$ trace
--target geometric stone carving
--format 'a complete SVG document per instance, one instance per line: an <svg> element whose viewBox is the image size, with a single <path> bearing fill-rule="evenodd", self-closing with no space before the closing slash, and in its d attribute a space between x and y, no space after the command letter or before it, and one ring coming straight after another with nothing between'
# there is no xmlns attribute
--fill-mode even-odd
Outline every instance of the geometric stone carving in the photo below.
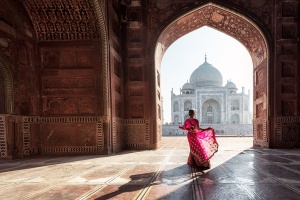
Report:
<svg viewBox="0 0 300 200"><path fill-rule="evenodd" d="M255 99L259 99L259 98L263 97L264 93L264 92L258 89L256 91L256 95Z"/></svg>
<svg viewBox="0 0 300 200"><path fill-rule="evenodd" d="M74 115L83 114L95 114L95 110L96 106L95 98L89 97L66 97L62 98L60 97L49 97L43 99L43 110L45 115L55 115L70 114Z"/></svg>
<svg viewBox="0 0 300 200"><path fill-rule="evenodd" d="M123 126L124 126L125 142L125 147L127 148L134 149L145 148L149 147L150 141L150 121L148 120L141 120L127 119L129 120L125 120Z"/></svg>
<svg viewBox="0 0 300 200"><path fill-rule="evenodd" d="M243 18L238 16L234 13L212 4L208 4L195 10L180 18L167 27L161 35L158 41L164 45L166 49L178 38L192 31L207 25L211 27L221 31L233 37L245 45L245 46L249 52L253 57L255 63L260 63L266 56L266 50L265 41L262 37L261 33L248 21ZM245 42L250 41L250 37L252 42Z"/></svg>
<svg viewBox="0 0 300 200"><path fill-rule="evenodd" d="M28 117L24 117L23 120L23 154L26 155L30 155L30 126L29 121L36 121L36 118L32 117L31 119Z"/></svg>
<svg viewBox="0 0 300 200"><path fill-rule="evenodd" d="M93 68L94 64L93 62L95 58L93 49L89 48L89 49L80 48L80 49L49 49L43 48L41 51L41 59L42 67L45 68Z"/></svg>
<svg viewBox="0 0 300 200"><path fill-rule="evenodd" d="M23 1L23 3L32 20L33 24L38 40L79 40L100 39L100 34L98 28L96 15L91 1L87 0L58 1L48 0L26 0L28 1ZM38 10L40 12L35 12Z"/></svg>
<svg viewBox="0 0 300 200"><path fill-rule="evenodd" d="M6 133L5 122L5 118L4 116L0 116L0 157L6 157L7 155L7 148Z"/></svg>
<svg viewBox="0 0 300 200"><path fill-rule="evenodd" d="M112 144L113 148L113 152L118 152L122 150L124 146L125 141L124 140L124 135L123 124L123 120L114 118L113 120L112 129L113 127L112 134L113 141Z"/></svg>
<svg viewBox="0 0 300 200"><path fill-rule="evenodd" d="M254 145L264 146L268 146L269 144L269 136L267 134L267 120L265 119L255 119L254 121L253 119L254 136Z"/></svg>
<svg viewBox="0 0 300 200"><path fill-rule="evenodd" d="M2 114L6 113L6 109L5 102L6 101L5 96L5 87L4 78L2 74L1 69L0 70L0 114Z"/></svg>
<svg viewBox="0 0 300 200"><path fill-rule="evenodd" d="M275 121L277 121L276 125L277 129L276 138L276 142L278 147L292 148L296 146L297 147L299 147L300 143L300 134L299 136L300 130L300 118L298 117L280 117Z"/></svg>

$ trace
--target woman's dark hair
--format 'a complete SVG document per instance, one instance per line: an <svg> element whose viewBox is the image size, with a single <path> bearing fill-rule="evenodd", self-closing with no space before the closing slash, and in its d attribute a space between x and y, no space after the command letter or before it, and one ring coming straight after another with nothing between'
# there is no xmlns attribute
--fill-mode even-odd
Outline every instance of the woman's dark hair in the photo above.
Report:
<svg viewBox="0 0 300 200"><path fill-rule="evenodd" d="M195 115L195 111L192 109L190 110L189 111L189 116L192 117Z"/></svg>

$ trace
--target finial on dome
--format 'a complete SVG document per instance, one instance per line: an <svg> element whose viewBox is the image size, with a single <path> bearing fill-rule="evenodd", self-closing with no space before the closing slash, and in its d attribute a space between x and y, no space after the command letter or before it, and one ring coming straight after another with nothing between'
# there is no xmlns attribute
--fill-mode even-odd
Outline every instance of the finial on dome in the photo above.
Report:
<svg viewBox="0 0 300 200"><path fill-rule="evenodd" d="M207 57L205 52L205 62L207 62Z"/></svg>

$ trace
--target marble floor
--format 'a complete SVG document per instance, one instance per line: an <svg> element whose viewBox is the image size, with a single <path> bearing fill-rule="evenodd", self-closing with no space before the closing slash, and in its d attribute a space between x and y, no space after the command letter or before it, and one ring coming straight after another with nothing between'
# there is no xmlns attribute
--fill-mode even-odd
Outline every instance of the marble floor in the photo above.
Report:
<svg viewBox="0 0 300 200"><path fill-rule="evenodd" d="M176 137L163 137L163 147L155 151L126 151L114 155L104 156L95 155L87 156L41 157L17 160L0 160L0 200L34 199L49 200L68 200L103 199L126 200L134 199L139 200L146 199L152 200L156 199L183 200L197 199L206 200L239 200L248 199L293 200L300 199L300 150L295 149L291 150L252 148L252 137L218 137L219 150L211 160L212 169L202 171L198 169L189 167L186 163L189 150L186 137L182 136Z"/></svg>

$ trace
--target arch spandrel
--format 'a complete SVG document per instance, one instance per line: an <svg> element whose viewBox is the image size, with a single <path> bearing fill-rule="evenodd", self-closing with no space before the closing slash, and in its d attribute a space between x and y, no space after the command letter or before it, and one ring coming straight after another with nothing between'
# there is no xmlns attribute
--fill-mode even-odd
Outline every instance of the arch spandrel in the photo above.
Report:
<svg viewBox="0 0 300 200"><path fill-rule="evenodd" d="M163 31L158 40L158 43L164 47L164 53L170 45L179 38L187 34L192 31L200 28L204 26L208 26L224 33L236 39L243 44L250 54L253 60L253 64L262 62L267 56L267 49L266 42L262 34L256 27L254 23L250 23L250 21L245 19L244 17L226 9L218 6L214 4L209 4L202 7L196 9L190 12L185 15L174 21Z"/></svg>

